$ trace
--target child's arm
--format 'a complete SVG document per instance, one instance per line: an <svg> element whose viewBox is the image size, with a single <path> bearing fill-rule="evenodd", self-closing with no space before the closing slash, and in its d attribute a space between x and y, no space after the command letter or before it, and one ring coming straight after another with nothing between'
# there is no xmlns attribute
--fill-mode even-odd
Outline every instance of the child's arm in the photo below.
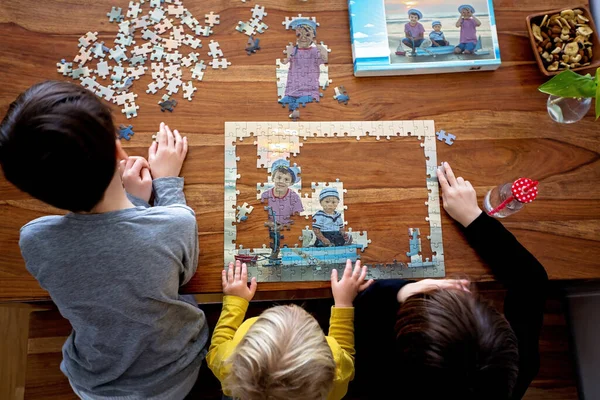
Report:
<svg viewBox="0 0 600 400"><path fill-rule="evenodd" d="M119 166L119 170L124 187L130 201L136 206L150 207L148 203L152 193L152 178L151 176L148 162L145 158L137 156L131 156L126 159L120 161Z"/></svg>
<svg viewBox="0 0 600 400"><path fill-rule="evenodd" d="M240 261L236 261L235 269L233 263L230 263L227 271L222 270L222 284L224 296L222 312L213 333L209 350L206 358L208 366L218 379L221 381L225 378L226 372L224 366L224 362L232 353L235 349L232 340L237 330L242 323L250 301L253 297L256 291L257 286L256 279L252 278L250 289L247 285L247 269L246 264L240 265Z"/></svg>
<svg viewBox="0 0 600 400"><path fill-rule="evenodd" d="M177 130L172 131L163 123L161 123L157 141L153 142L149 149L149 155L148 159L153 179L153 185L155 197L154 206L166 206L174 204L181 204L186 205L185 196L183 192L183 178L178 177L180 172L188 150L188 144L187 137L182 138Z"/></svg>
<svg viewBox="0 0 600 400"><path fill-rule="evenodd" d="M476 23L476 25L478 28L481 24L481 22L477 17L473 16L472 17Z"/></svg>
<svg viewBox="0 0 600 400"><path fill-rule="evenodd" d="M358 293L369 287L373 282L373 280L365 281L367 271L366 267L360 267L360 260L356 262L353 272L351 260L347 260L346 266L341 280L338 283L338 274L336 269L332 270L331 277L331 284L335 305L332 309L330 321L329 336L336 340L341 349L341 354L334 354L334 359L336 359L336 378L334 381L334 387L327 400L339 399L343 398L347 391L348 385L354 376L354 357L355 353L354 342L354 309L352 304Z"/></svg>
<svg viewBox="0 0 600 400"><path fill-rule="evenodd" d="M316 237L324 244L326 245L330 245L332 243L320 232L322 231L318 228L313 227L313 232L314 232Z"/></svg>
<svg viewBox="0 0 600 400"><path fill-rule="evenodd" d="M460 16L459 17L457 21L456 26L458 28L462 26L463 19L462 15Z"/></svg>

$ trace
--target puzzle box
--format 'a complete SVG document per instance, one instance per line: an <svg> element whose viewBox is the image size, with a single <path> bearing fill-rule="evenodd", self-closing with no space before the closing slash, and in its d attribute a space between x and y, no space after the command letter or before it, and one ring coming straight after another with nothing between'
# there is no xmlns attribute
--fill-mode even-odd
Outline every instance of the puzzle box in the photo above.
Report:
<svg viewBox="0 0 600 400"><path fill-rule="evenodd" d="M432 0L409 2L402 0L349 0L349 5L351 38L354 63L354 73L356 77L373 76L432 74L474 71L495 70L500 66L501 61L492 0L473 0L467 4L452 1Z"/></svg>

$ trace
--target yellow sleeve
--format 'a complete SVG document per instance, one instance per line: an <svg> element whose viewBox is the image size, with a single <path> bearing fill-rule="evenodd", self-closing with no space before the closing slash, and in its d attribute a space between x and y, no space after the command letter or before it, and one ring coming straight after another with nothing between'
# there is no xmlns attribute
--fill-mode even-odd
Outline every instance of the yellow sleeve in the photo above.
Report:
<svg viewBox="0 0 600 400"><path fill-rule="evenodd" d="M340 400L346 395L349 383L354 377L354 356L355 352L354 343L354 308L337 308L332 306L328 341L331 348L336 365L336 375L333 388L328 397L328 400Z"/></svg>
<svg viewBox="0 0 600 400"><path fill-rule="evenodd" d="M248 300L235 296L224 296L223 301L223 305L221 314L213 333L209 350L206 358L208 366L217 378L221 381L226 377L227 372L224 366L224 362L233 352L236 346L232 341L236 332L243 321L249 304Z"/></svg>

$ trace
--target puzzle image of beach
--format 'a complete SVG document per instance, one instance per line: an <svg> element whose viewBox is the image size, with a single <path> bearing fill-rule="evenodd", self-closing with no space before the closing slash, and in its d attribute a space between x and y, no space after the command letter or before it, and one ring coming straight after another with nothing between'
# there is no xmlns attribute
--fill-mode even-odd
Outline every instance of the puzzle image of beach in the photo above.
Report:
<svg viewBox="0 0 600 400"><path fill-rule="evenodd" d="M492 29L496 30L490 14L486 0L474 0L467 4L475 12L469 14L468 20L464 27L457 27L461 14L458 9L463 3L435 0L423 2L410 2L399 0L385 0L385 8L387 35L391 63L411 63L461 61L468 60L495 59ZM416 33L421 32L423 40L407 38L407 31ZM415 10L416 17L411 21L409 10ZM462 46L460 54L456 51L456 46ZM474 43L474 48L470 49L471 44L465 43ZM461 44L461 29L463 39ZM466 29L470 30L467 36ZM469 28L467 24L472 24Z"/></svg>
<svg viewBox="0 0 600 400"><path fill-rule="evenodd" d="M294 281L328 281L332 269L342 270L347 259L360 260L369 266L369 278L407 278L440 277L445 275L438 181L435 174L437 164L435 127L433 121L363 121L354 122L227 122L225 128L225 166L224 263L239 260L248 264L249 275L263 282ZM380 159L382 146L393 153L405 156L391 159Z"/></svg>

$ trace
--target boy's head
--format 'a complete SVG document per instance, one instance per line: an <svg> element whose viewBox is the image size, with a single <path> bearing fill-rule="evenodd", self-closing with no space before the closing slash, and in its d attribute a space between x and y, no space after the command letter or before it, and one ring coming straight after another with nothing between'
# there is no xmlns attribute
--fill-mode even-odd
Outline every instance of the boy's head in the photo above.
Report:
<svg viewBox="0 0 600 400"><path fill-rule="evenodd" d="M410 22L412 23L410 24L416 24L419 20L423 18L423 16L421 12L419 10L415 9L410 9L408 12Z"/></svg>
<svg viewBox="0 0 600 400"><path fill-rule="evenodd" d="M313 317L300 307L293 305L272 307L261 314L240 342L232 356L228 360L231 370L224 383L224 387L231 392L233 397L248 400L262 399L277 400L326 399L333 385L336 365L330 348L321 328Z"/></svg>
<svg viewBox="0 0 600 400"><path fill-rule="evenodd" d="M329 214L333 214L337 208L338 204L339 204L340 200L339 192L334 188L326 188L321 191L319 197L319 201L325 212Z"/></svg>
<svg viewBox="0 0 600 400"><path fill-rule="evenodd" d="M272 179L276 187L282 188L286 188L292 185L296 182L296 174L293 169L289 165L289 161L284 159L280 159L273 162L271 166L272 172Z"/></svg>
<svg viewBox="0 0 600 400"><path fill-rule="evenodd" d="M310 46L313 42L316 37L316 29L317 25L313 20L305 18L300 18L293 21L289 26L296 31L297 41L298 46L305 48Z"/></svg>
<svg viewBox="0 0 600 400"><path fill-rule="evenodd" d="M398 312L396 326L396 363L399 376L411 383L409 390L415 390L406 398L458 398L466 400L485 399L509 399L515 384L518 373L518 354L516 337L506 319L488 303L479 300L467 291L456 289L438 289L409 296L401 305Z"/></svg>
<svg viewBox="0 0 600 400"><path fill-rule="evenodd" d="M110 110L97 96L82 87L66 82L46 81L35 85L24 92L13 102L0 126L0 164L7 180L34 197L56 207L76 212L89 211L101 200L114 175L117 163L117 150L115 130Z"/></svg>
<svg viewBox="0 0 600 400"><path fill-rule="evenodd" d="M470 18L475 12L475 10L473 6L469 5L462 5L460 6L459 6L458 10L463 18Z"/></svg>
<svg viewBox="0 0 600 400"><path fill-rule="evenodd" d="M433 31L440 32L442 27L442 26L440 21L433 21L432 24L432 28L435 30Z"/></svg>

